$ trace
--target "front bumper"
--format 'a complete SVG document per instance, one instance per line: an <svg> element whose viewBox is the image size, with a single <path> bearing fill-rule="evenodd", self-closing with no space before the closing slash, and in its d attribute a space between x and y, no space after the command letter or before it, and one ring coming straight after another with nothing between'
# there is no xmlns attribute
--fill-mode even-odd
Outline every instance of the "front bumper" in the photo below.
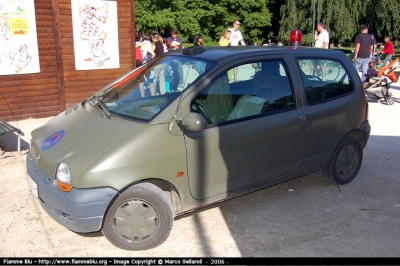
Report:
<svg viewBox="0 0 400 266"><path fill-rule="evenodd" d="M38 198L44 210L55 220L62 225L73 231L82 233L95 232L100 230L102 225L103 217L109 204L118 192L117 190L107 187L87 189L82 189L74 188L68 193L61 191L58 187L56 180L48 175L40 169L34 161L29 151L26 160L28 174L38 186Z"/></svg>

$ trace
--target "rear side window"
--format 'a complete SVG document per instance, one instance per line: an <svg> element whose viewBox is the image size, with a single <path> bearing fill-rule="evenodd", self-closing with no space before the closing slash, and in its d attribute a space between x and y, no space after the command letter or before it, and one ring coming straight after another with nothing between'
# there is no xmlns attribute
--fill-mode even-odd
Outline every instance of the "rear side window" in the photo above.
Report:
<svg viewBox="0 0 400 266"><path fill-rule="evenodd" d="M340 62L332 59L317 59L314 58L310 59L300 59L296 60L301 74L305 90L306 97L308 105L316 104L335 99L341 97L354 91L354 85L346 70Z"/></svg>

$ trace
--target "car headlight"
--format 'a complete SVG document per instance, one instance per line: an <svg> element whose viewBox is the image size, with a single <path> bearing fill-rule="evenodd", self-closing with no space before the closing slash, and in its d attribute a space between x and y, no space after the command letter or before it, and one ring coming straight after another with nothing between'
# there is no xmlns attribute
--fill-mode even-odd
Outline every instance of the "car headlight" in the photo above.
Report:
<svg viewBox="0 0 400 266"><path fill-rule="evenodd" d="M68 167L66 163L61 162L58 166L57 168L56 175L56 179L59 189L65 192L70 192L71 188L71 181L70 172Z"/></svg>

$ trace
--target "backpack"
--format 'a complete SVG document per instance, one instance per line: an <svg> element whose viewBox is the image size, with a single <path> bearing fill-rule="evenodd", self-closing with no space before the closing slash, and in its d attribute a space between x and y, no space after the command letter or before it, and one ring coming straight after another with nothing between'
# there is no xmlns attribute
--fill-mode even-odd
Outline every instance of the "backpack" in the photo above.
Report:
<svg viewBox="0 0 400 266"><path fill-rule="evenodd" d="M152 54L147 52L144 56L142 53L143 61L143 63L145 63L151 60L152 58Z"/></svg>
<svg viewBox="0 0 400 266"><path fill-rule="evenodd" d="M136 60L137 66L141 65L143 62L143 58L142 53L139 47L136 47Z"/></svg>

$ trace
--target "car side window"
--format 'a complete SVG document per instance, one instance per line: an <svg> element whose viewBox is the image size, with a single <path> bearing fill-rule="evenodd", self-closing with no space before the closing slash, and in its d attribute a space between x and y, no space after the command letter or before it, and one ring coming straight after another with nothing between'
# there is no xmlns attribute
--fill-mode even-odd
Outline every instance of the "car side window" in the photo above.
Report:
<svg viewBox="0 0 400 266"><path fill-rule="evenodd" d="M330 100L332 100L350 93L355 89L352 81L346 70L340 62L335 60L319 59L297 59L297 66L299 67L303 82L308 106L309 105L318 104Z"/></svg>
<svg viewBox="0 0 400 266"><path fill-rule="evenodd" d="M295 107L293 94L285 66L279 59L274 61L262 61L244 64L228 70L198 95L191 105L192 111L197 112L204 116L209 124L213 124L257 116L271 114L287 110ZM237 67L238 72L236 81L232 82L230 78L233 73Z"/></svg>

